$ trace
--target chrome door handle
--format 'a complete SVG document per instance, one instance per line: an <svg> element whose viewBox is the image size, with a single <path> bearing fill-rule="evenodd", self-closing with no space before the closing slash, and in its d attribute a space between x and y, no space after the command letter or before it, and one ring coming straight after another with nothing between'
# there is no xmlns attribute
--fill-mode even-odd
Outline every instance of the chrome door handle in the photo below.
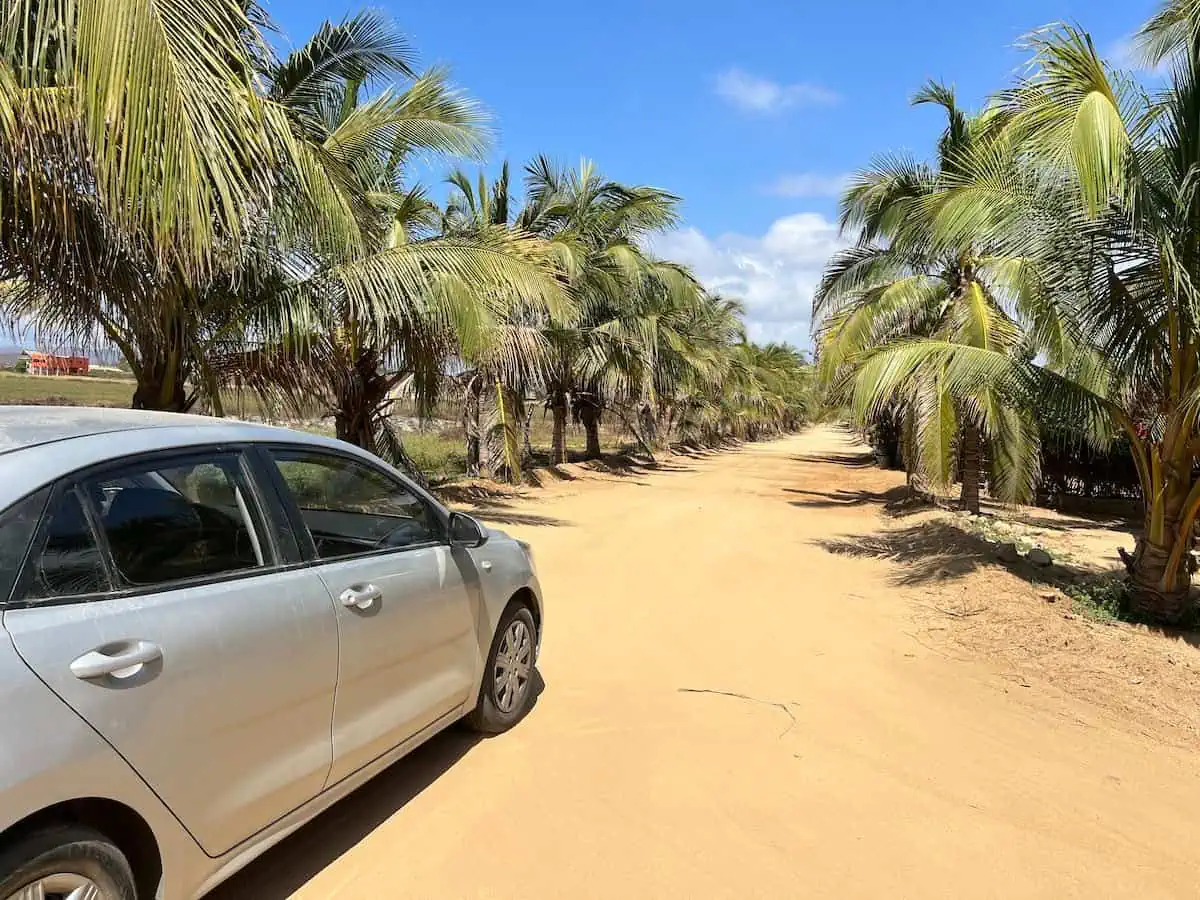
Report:
<svg viewBox="0 0 1200 900"><path fill-rule="evenodd" d="M157 645L147 641L136 640L93 650L80 656L70 664L71 673L82 680L91 680L109 676L122 679L131 677L141 672L145 665L162 658L162 651Z"/></svg>
<svg viewBox="0 0 1200 900"><path fill-rule="evenodd" d="M382 599L382 591L376 586L371 584L353 586L343 591L339 597L340 601L345 607L363 610L370 608L375 602Z"/></svg>

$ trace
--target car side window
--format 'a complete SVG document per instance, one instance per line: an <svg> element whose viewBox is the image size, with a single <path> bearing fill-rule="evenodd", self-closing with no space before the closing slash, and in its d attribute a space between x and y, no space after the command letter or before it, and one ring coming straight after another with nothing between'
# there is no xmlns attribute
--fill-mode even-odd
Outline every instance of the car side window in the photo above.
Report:
<svg viewBox="0 0 1200 900"><path fill-rule="evenodd" d="M61 493L51 508L39 541L30 557L31 570L26 580L25 600L49 600L67 597L92 595L109 591L112 586L104 562L103 555L84 508L82 497L77 489L72 488Z"/></svg>
<svg viewBox="0 0 1200 900"><path fill-rule="evenodd" d="M50 493L50 488L43 488L17 503L0 515L0 603L9 600L18 574L25 559Z"/></svg>
<svg viewBox="0 0 1200 900"><path fill-rule="evenodd" d="M200 458L136 464L84 480L78 488L92 503L110 552L118 587L142 587L253 570L270 564L267 547L251 511L254 498L242 473L237 454L216 454Z"/></svg>
<svg viewBox="0 0 1200 900"><path fill-rule="evenodd" d="M334 559L391 549L401 549L440 541L443 535L440 521L429 506L397 480L372 467L341 456L308 451L272 450L271 454L311 536L319 559Z"/></svg>

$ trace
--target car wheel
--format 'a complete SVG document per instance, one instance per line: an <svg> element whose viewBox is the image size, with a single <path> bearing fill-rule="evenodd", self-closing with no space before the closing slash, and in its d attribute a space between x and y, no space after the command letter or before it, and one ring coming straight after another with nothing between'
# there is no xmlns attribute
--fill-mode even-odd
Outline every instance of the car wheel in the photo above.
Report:
<svg viewBox="0 0 1200 900"><path fill-rule="evenodd" d="M87 828L66 826L36 832L0 852L0 900L137 900L131 868L124 855L100 834Z"/></svg>
<svg viewBox="0 0 1200 900"><path fill-rule="evenodd" d="M476 707L466 719L470 727L484 733L499 733L511 728L528 710L533 698L536 660L537 630L531 611L525 605L510 607L501 619L490 649Z"/></svg>

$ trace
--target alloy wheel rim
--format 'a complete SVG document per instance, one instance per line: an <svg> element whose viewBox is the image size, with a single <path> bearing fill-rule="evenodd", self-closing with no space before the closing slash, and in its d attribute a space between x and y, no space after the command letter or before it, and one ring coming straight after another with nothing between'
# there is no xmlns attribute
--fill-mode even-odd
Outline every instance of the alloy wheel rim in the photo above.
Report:
<svg viewBox="0 0 1200 900"><path fill-rule="evenodd" d="M41 877L9 896L6 900L112 900L90 878L74 873L59 873Z"/></svg>
<svg viewBox="0 0 1200 900"><path fill-rule="evenodd" d="M518 707L528 688L533 666L533 640L530 630L524 621L517 619L510 624L503 636L496 656L493 674L493 699L498 709L503 713L510 713Z"/></svg>

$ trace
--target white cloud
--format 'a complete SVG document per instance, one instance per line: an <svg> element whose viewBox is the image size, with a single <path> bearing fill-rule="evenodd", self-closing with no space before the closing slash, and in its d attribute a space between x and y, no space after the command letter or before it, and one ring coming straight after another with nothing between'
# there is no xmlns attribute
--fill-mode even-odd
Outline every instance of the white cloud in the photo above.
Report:
<svg viewBox="0 0 1200 900"><path fill-rule="evenodd" d="M726 70L717 75L715 85L717 95L743 111L762 114L778 113L793 107L804 106L825 106L837 103L841 98L837 93L823 86L804 82L789 84L782 84L767 78L755 75L735 67Z"/></svg>
<svg viewBox="0 0 1200 900"><path fill-rule="evenodd" d="M819 173L807 172L782 175L767 187L767 192L776 196L796 198L827 197L836 197L841 195L848 183L851 176L847 173L829 175Z"/></svg>
<svg viewBox="0 0 1200 900"><path fill-rule="evenodd" d="M1132 35L1117 40L1111 44L1103 55L1104 59L1117 69L1139 73L1147 74L1158 77L1164 76L1170 72L1171 61L1167 59L1160 62L1156 65L1147 65L1138 52Z"/></svg>
<svg viewBox="0 0 1200 900"><path fill-rule="evenodd" d="M839 236L836 224L815 213L803 212L777 219L761 237L727 233L711 238L693 227L660 235L653 241L652 250L661 257L689 265L708 290L745 302L749 336L756 341L786 341L802 349L810 346L809 327L813 292L830 255L848 243Z"/></svg>

